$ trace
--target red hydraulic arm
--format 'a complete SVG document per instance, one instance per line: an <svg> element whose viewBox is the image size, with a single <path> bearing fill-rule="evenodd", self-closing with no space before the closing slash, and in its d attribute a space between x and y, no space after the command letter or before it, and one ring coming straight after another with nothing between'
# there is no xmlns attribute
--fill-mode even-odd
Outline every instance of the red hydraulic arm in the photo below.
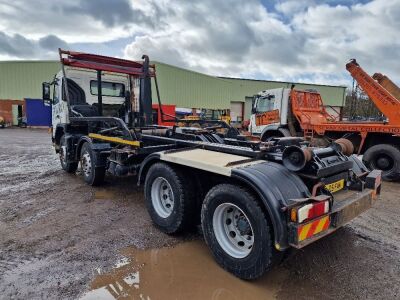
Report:
<svg viewBox="0 0 400 300"><path fill-rule="evenodd" d="M360 86L375 104L380 111L389 119L388 123L391 125L396 125L400 126L400 102L390 93L377 82L362 69L356 61L357 60L353 59L346 65L346 69L350 72L351 76L357 81Z"/></svg>
<svg viewBox="0 0 400 300"><path fill-rule="evenodd" d="M143 66L143 62L139 62L105 56L70 51L59 49L61 61L62 64L73 67L104 71L112 72L131 75L135 77L139 77L144 76ZM149 66L149 75L154 78L155 75L155 67L152 63Z"/></svg>

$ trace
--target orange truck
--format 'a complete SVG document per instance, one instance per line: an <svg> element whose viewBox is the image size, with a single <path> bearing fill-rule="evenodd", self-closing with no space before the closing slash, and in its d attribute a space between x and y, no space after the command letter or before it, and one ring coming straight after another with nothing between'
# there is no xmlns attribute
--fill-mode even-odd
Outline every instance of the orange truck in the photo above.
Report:
<svg viewBox="0 0 400 300"><path fill-rule="evenodd" d="M347 70L386 118L384 122L348 122L340 120L339 117L329 114L324 105L320 94L316 91L289 89L277 89L264 91L255 96L250 124L250 132L259 134L262 141L266 141L274 137L285 136L303 136L315 143L320 145L329 141L341 138L345 138L351 141L354 152L363 156L363 161L369 168L382 170L382 178L387 181L400 180L400 90L394 82L384 75L377 73L372 77L365 72L353 58L346 66Z"/></svg>

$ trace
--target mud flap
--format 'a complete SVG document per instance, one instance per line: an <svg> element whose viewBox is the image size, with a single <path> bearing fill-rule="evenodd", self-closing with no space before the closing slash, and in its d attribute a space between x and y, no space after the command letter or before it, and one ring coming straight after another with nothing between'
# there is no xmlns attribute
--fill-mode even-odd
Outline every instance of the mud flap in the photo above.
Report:
<svg viewBox="0 0 400 300"><path fill-rule="evenodd" d="M340 210L332 214L332 223L331 221L332 226L336 228L340 227L344 225L365 211L369 209L372 205L372 196L370 192L368 192L361 197L354 200L346 206L340 208ZM335 206L334 209L335 211Z"/></svg>

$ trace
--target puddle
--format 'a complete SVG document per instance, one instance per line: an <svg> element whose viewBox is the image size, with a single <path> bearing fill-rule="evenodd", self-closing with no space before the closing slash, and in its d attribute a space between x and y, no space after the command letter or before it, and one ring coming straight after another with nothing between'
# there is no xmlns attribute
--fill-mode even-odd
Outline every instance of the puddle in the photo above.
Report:
<svg viewBox="0 0 400 300"><path fill-rule="evenodd" d="M129 248L120 251L124 257L109 273L104 273L100 270L90 285L91 291L84 294L81 300L98 299L143 299L147 300L156 299L211 299L215 300L232 299L274 299L281 285L288 275L287 271L281 268L273 270L258 280L250 282L241 280L221 269L214 261L208 249L203 241L193 241L180 244L171 248L140 250Z"/></svg>
<svg viewBox="0 0 400 300"><path fill-rule="evenodd" d="M114 199L116 196L115 192L112 191L108 189L96 189L94 194L94 198L97 200L107 200Z"/></svg>

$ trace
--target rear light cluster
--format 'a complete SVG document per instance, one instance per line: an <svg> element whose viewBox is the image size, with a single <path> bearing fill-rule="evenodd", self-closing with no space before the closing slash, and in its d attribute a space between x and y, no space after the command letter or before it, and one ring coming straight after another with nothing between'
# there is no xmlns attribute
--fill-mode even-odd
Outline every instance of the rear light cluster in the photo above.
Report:
<svg viewBox="0 0 400 300"><path fill-rule="evenodd" d="M290 212L290 217L291 221L299 223L301 223L307 220L310 220L325 214L329 212L329 201L327 200L325 201L318 202L307 204L305 205L300 207L292 208Z"/></svg>

